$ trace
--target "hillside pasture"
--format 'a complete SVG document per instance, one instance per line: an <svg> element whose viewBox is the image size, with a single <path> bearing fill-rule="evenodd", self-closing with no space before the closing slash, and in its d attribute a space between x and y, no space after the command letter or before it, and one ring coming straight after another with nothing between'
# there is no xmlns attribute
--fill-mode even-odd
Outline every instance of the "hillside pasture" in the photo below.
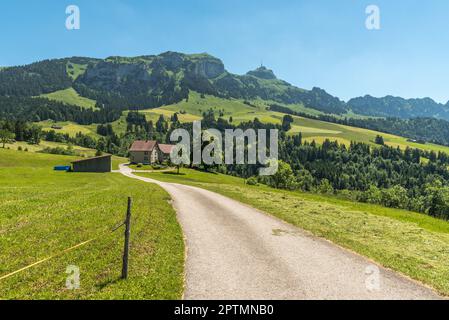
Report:
<svg viewBox="0 0 449 320"><path fill-rule="evenodd" d="M169 121L173 113L178 113L179 120L184 123L190 123L197 120L201 120L203 113L209 110L213 110L216 117L221 116L228 121L232 116L232 124L236 125L243 122L252 121L257 118L264 123L281 124L285 114L267 110L270 101L254 100L246 103L242 100L234 99L227 99L191 92L188 101L184 100L178 103L153 109L147 109L138 111L145 114L148 121L156 122L162 114ZM424 144L409 142L406 138L390 134L328 122L296 116L292 116L294 120L289 131L290 135L301 133L305 141L321 143L327 139L348 145L353 141L362 142L375 146L375 136L382 135L386 145L403 148L409 147L429 151L441 151L449 154L449 147L428 143ZM85 126L67 122L61 131L73 135L79 132L97 137L95 125ZM126 117L129 111L125 111L119 119L111 124L118 135L126 134ZM291 105L294 110L305 110L303 105ZM40 123L47 129L52 126L50 121Z"/></svg>
<svg viewBox="0 0 449 320"><path fill-rule="evenodd" d="M157 108L153 109L148 109L140 111L140 112L145 114L147 118L147 121L153 121L154 124L159 118L162 114L166 120L170 120L171 118L176 112L171 110L167 110L162 108ZM190 114L182 114L178 113L177 115L180 122L184 123L188 123L200 120L203 118L201 117L196 115Z"/></svg>
<svg viewBox="0 0 449 320"><path fill-rule="evenodd" d="M99 138L100 136L96 133L97 125L93 124L94 125L80 125L76 123L72 122L56 122L50 120L44 121L36 123L42 127L42 130L47 131L53 130L58 133L68 134L72 137L75 137L77 133L81 133L85 135L88 135L94 138ZM53 129L52 126L62 127L62 129Z"/></svg>
<svg viewBox="0 0 449 320"><path fill-rule="evenodd" d="M185 111L187 113L184 117L192 116L197 117L201 117L202 113L210 109L214 110L216 118L221 112L226 120L233 119L233 124L238 124L247 121L251 121L257 118L262 122L266 123L281 124L285 114L267 110L268 106L274 102L259 100L253 100L249 102L251 105L245 104L243 100L233 99L225 99L207 95L202 96L198 93L191 91L188 101L183 100L179 103L148 111L153 113L150 117L152 120L158 117L155 113L163 114L166 110L173 112ZM348 146L351 141L363 142L375 146L374 140L377 135L383 136L386 145L403 148L409 147L429 151L441 151L449 154L449 147L437 145L429 143L423 144L409 142L406 138L390 134L378 132L372 130L347 126L298 116L292 116L294 120L289 134L296 134L301 133L305 141L315 141L320 144L325 140L338 141ZM317 115L301 105L283 105L291 108L293 110ZM190 122L194 119L189 119L181 122Z"/></svg>
<svg viewBox="0 0 449 320"><path fill-rule="evenodd" d="M6 144L4 148L17 151L21 148L24 153L26 148L30 153L37 153L41 151L46 148L60 148L67 149L67 144L55 142L45 141L41 141L38 145L30 144L26 142L17 142L10 144ZM90 157L95 155L96 151L97 150L82 147L78 146L73 146L73 150L77 155L81 156Z"/></svg>
<svg viewBox="0 0 449 320"><path fill-rule="evenodd" d="M182 233L174 211L168 201L170 197L158 186L126 178L118 173L96 174L56 172L52 170L53 166L67 164L77 158L42 154L34 154L0 149L0 299L180 299L183 291L184 246ZM120 280L123 245L123 228L111 233L112 228L124 220L128 195L133 198L129 280ZM70 290L66 287L67 269L74 265L80 270L80 285L78 290ZM49 257L46 261L15 274L11 273ZM68 251L63 251L80 244L80 246Z"/></svg>
<svg viewBox="0 0 449 320"><path fill-rule="evenodd" d="M68 75L74 80L76 80L79 76L83 75L86 71L88 66L87 64L79 64L71 62L68 62L66 67Z"/></svg>
<svg viewBox="0 0 449 320"><path fill-rule="evenodd" d="M91 99L80 96L72 87L67 89L61 90L46 94L41 95L40 97L48 98L48 99L64 103L81 107L87 109L96 109L96 101Z"/></svg>

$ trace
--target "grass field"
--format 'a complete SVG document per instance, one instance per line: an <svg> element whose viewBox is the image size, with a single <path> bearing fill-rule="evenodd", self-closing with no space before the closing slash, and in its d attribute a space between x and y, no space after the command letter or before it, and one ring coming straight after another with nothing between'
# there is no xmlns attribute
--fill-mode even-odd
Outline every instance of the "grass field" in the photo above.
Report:
<svg viewBox="0 0 449 320"><path fill-rule="evenodd" d="M181 299L183 288L184 245L182 233L174 211L168 202L169 196L159 187L127 178L117 173L103 174L86 174L57 172L51 171L54 165L67 163L76 158L60 156L24 153L0 149L0 277L91 239L96 240L0 281L0 299ZM127 196L133 197L133 210L130 259L130 277L128 281L119 280L123 245L123 229L112 234L111 229L125 218ZM80 268L80 290L70 290L66 288L67 268L70 264Z"/></svg>
<svg viewBox="0 0 449 320"><path fill-rule="evenodd" d="M365 256L387 267L400 272L433 287L445 295L449 295L449 223L422 214L401 210L343 200L336 197L278 190L263 186L250 186L245 184L243 179L217 174L210 174L182 168L181 175L162 173L138 173L139 175L149 177L163 181L181 183L201 187L224 195L257 208L313 233L317 236L325 238L335 243Z"/></svg>
<svg viewBox="0 0 449 320"><path fill-rule="evenodd" d="M234 124L252 120L257 117L261 122L270 123L281 124L284 114L278 112L268 111L267 108L270 102L259 100L251 101L252 106L245 104L242 100L230 99L229 100L207 95L203 99L199 93L191 92L188 102L184 101L173 105L166 106L156 109L146 110L152 120L157 119L159 114L164 114L183 111L188 113L182 116L188 120L180 120L184 122L192 122L202 115L202 113L210 109L214 110L217 118L221 110L223 113L223 117L228 120L232 116ZM314 140L318 143L322 143L326 139L349 145L351 141L355 141L364 142L375 146L374 141L377 135L382 135L386 144L395 147L399 147L404 149L408 146L414 148L430 151L440 151L449 153L449 147L432 144L422 144L410 142L405 138L399 136L378 132L371 130L353 127L321 121L297 116L293 116L294 120L290 134L297 134L301 132L305 140L310 142ZM316 115L321 113L304 107L300 105L288 105L294 110Z"/></svg>
<svg viewBox="0 0 449 320"><path fill-rule="evenodd" d="M172 117L175 112L176 111L167 110L160 108L156 108L158 109L153 109L141 110L143 111L140 111L146 115L148 121L152 120L154 124L159 118L161 114L162 115L168 120ZM196 115L188 114L178 114L178 118L180 122L187 123L193 122L202 119L202 117Z"/></svg>
<svg viewBox="0 0 449 320"><path fill-rule="evenodd" d="M75 80L81 75L84 74L87 68L87 64L78 64L71 62L69 62L66 68L67 72L72 79Z"/></svg>
<svg viewBox="0 0 449 320"><path fill-rule="evenodd" d="M69 88L63 90L41 95L43 97L68 104L75 105L79 106L86 109L95 109L96 101L80 96L73 88Z"/></svg>
<svg viewBox="0 0 449 320"><path fill-rule="evenodd" d="M172 171L176 170L172 167L159 166L145 165L142 164L141 166L137 165L129 165L130 168L134 170L153 171Z"/></svg>
<svg viewBox="0 0 449 320"><path fill-rule="evenodd" d="M213 96L207 95L206 94L205 98L201 98L201 95L195 92L191 92L189 96L189 100L187 103L184 99L182 102L172 105L161 107L160 109L164 110L168 110L173 112L177 112L184 111L191 115L199 116L201 117L203 113L211 109L218 113L220 110L224 110L224 117L231 116L235 116L239 114L244 114L249 112L258 110L258 108L254 108L247 105L242 101L234 99L224 99Z"/></svg>
<svg viewBox="0 0 449 320"><path fill-rule="evenodd" d="M38 153L47 147L52 148L60 147L61 148L67 149L67 145L62 143L51 142L45 141L41 141L40 145L32 145L25 142L16 142L13 144L6 144L6 149L18 151L19 147L22 148L22 152L26 154L27 152L34 153ZM94 157L96 153L96 150L82 147L78 146L73 146L73 150L77 159L87 158L90 157ZM127 163L129 160L126 158L116 156L112 156L112 170L118 170L120 164ZM69 157L62 157L61 159L67 161L64 163L59 163L59 165L69 165ZM29 157L34 157L34 155L30 155ZM23 150L28 149L28 152Z"/></svg>
<svg viewBox="0 0 449 320"><path fill-rule="evenodd" d="M115 133L119 135L122 135L126 133L127 126L126 117L127 113L125 111L120 118L117 121L113 122L112 121L112 126ZM149 120L148 118L147 120Z"/></svg>
<svg viewBox="0 0 449 320"><path fill-rule="evenodd" d="M96 131L97 125L80 125L76 123L70 122L56 122L49 120L43 121L36 123L42 127L42 130L47 131L53 130L58 133L68 134L72 137L75 137L77 133L81 132L82 134L90 136L94 138L100 138ZM61 129L53 129L52 126L58 126L63 128Z"/></svg>
<svg viewBox="0 0 449 320"><path fill-rule="evenodd" d="M67 148L67 144L45 141L41 141L39 145L35 145L29 144L25 142L16 142L12 144L6 144L6 148L13 150L18 150L19 146L23 150L28 149L28 152L37 152L41 151L46 148L54 148L58 147L66 149ZM80 156L90 157L95 155L96 150L82 147L78 146L72 146L75 153Z"/></svg>
<svg viewBox="0 0 449 320"><path fill-rule="evenodd" d="M181 122L188 123L201 119L203 113L210 109L214 110L216 117L220 115L228 120L232 117L234 124L253 120L257 117L261 122L268 123L281 124L284 114L267 110L268 106L271 102L260 100L250 101L251 105L245 104L243 100L233 99L224 99L213 96L206 95L202 98L199 93L191 92L188 101L183 101L175 104L153 109L142 110L148 120L157 121L160 115L164 115L167 120L176 112ZM358 128L311 119L297 116L293 116L294 120L290 134L297 134L301 132L305 140L310 142L314 140L318 143L322 143L326 139L349 145L351 141L364 142L375 146L374 141L377 135L383 135L386 145L404 149L408 146L428 151L440 151L449 153L449 147L437 145L429 143L425 144L413 143L402 137L366 129ZM95 101L84 101L72 88L47 95L51 98L70 103L91 107L95 106ZM98 138L95 125L85 126L69 123L60 123L64 128L58 131L75 135L78 131ZM112 123L114 131L120 135L125 134L127 125L126 120L127 110L119 119ZM300 105L288 105L294 110L316 115L321 113L317 111ZM52 122L45 121L41 123L47 131L51 127Z"/></svg>
<svg viewBox="0 0 449 320"><path fill-rule="evenodd" d="M176 112L180 121L186 123L202 119L203 112L213 109L217 117L221 114L223 118L229 120L231 116L234 124L253 120L257 117L261 122L281 124L284 114L267 110L268 106L274 102L259 100L250 101L251 105L245 104L243 100L233 99L224 99L208 95L202 97L199 93L191 92L188 101L183 101L175 104L153 109L142 110L148 120L157 121L160 115L164 115L167 120ZM405 138L398 136L374 131L295 116L293 116L294 120L290 134L297 134L301 132L305 140L310 142L314 140L318 143L322 143L326 139L349 145L351 141L365 142L374 146L375 137L379 134L383 136L386 144L395 147L406 148L407 146L424 150L449 153L449 147L432 144L422 144L410 142ZM91 108L95 107L95 101L81 97L72 88L45 95L52 99ZM69 123L57 123L65 127L60 132L68 133L73 135L79 132L97 137L95 125L85 126ZM125 133L127 125L126 120L127 110L118 120L112 123L114 131L120 135ZM299 105L288 105L288 107L296 111L303 112L313 115L321 114L321 112ZM47 130L51 128L52 122L45 121L40 123Z"/></svg>
<svg viewBox="0 0 449 320"><path fill-rule="evenodd" d="M398 136L366 129L319 121L300 117L294 117L294 124L291 132L294 133L301 132L305 140L311 141L314 140L319 143L326 139L335 140L348 145L352 141L356 141L368 143L374 145L374 140L377 135L381 135L384 139L386 145L397 147L404 149L408 146L414 148L431 151L441 151L449 153L449 147L432 144L431 143L423 144L410 142L405 138Z"/></svg>

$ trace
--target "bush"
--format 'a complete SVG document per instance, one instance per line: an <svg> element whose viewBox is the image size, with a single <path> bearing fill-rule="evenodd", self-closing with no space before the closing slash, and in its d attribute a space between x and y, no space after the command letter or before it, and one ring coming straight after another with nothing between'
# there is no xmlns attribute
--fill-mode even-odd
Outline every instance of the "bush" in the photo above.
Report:
<svg viewBox="0 0 449 320"><path fill-rule="evenodd" d="M338 196L346 200L357 201L359 201L360 193L361 193L360 191L348 190L344 189L346 190L335 190L336 193L337 191L337 196ZM362 200L361 202L363 202Z"/></svg>
<svg viewBox="0 0 449 320"><path fill-rule="evenodd" d="M404 209L408 207L408 200L407 191L404 187L397 185L391 188L387 189L382 189L381 192L381 199L383 205L387 207L397 208L401 208Z"/></svg>
<svg viewBox="0 0 449 320"><path fill-rule="evenodd" d="M251 177L247 179L246 182L247 185L256 186L258 185L258 181L256 177Z"/></svg>
<svg viewBox="0 0 449 320"><path fill-rule="evenodd" d="M318 185L317 191L322 194L333 194L334 192L334 190L331 184L328 179L324 179L322 180L321 181L319 187Z"/></svg>
<svg viewBox="0 0 449 320"><path fill-rule="evenodd" d="M137 168L142 168L143 166L143 164L142 163L138 163L137 166Z"/></svg>
<svg viewBox="0 0 449 320"><path fill-rule="evenodd" d="M75 155L75 152L69 148L65 149L58 147L52 148L48 147L40 151L39 152L39 153L43 153L59 155Z"/></svg>
<svg viewBox="0 0 449 320"><path fill-rule="evenodd" d="M21 151L23 150L21 146L18 146L18 149L16 150Z"/></svg>
<svg viewBox="0 0 449 320"><path fill-rule="evenodd" d="M294 190L298 188L298 184L296 183L296 179L294 175L290 165L280 160L278 163L278 169L276 173L272 175L267 177L267 184L272 187L280 189Z"/></svg>

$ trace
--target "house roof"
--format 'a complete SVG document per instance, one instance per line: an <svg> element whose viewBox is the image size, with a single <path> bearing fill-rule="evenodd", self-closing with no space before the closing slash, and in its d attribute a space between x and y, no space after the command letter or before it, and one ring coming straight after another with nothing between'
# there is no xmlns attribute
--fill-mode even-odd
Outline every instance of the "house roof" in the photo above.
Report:
<svg viewBox="0 0 449 320"><path fill-rule="evenodd" d="M175 146L173 145L162 144L158 144L160 151L165 154L171 154L171 153Z"/></svg>
<svg viewBox="0 0 449 320"><path fill-rule="evenodd" d="M77 161L73 161L70 163L75 163L84 162L97 159L107 158L111 158L113 156L111 155L105 155L101 156L95 157L85 159L75 160Z"/></svg>
<svg viewBox="0 0 449 320"><path fill-rule="evenodd" d="M150 152L154 149L157 144L157 142L155 141L135 141L132 146L131 145L130 151L135 151L133 152L139 151Z"/></svg>

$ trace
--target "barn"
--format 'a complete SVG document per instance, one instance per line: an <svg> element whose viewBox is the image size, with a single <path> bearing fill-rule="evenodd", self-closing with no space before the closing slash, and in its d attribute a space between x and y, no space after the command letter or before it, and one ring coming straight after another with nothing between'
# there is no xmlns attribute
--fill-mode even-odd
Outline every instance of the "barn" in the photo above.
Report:
<svg viewBox="0 0 449 320"><path fill-rule="evenodd" d="M83 172L100 173L111 172L112 166L112 162L111 155L103 155L105 156L100 156L92 158L84 159L72 162L72 168L73 172Z"/></svg>

